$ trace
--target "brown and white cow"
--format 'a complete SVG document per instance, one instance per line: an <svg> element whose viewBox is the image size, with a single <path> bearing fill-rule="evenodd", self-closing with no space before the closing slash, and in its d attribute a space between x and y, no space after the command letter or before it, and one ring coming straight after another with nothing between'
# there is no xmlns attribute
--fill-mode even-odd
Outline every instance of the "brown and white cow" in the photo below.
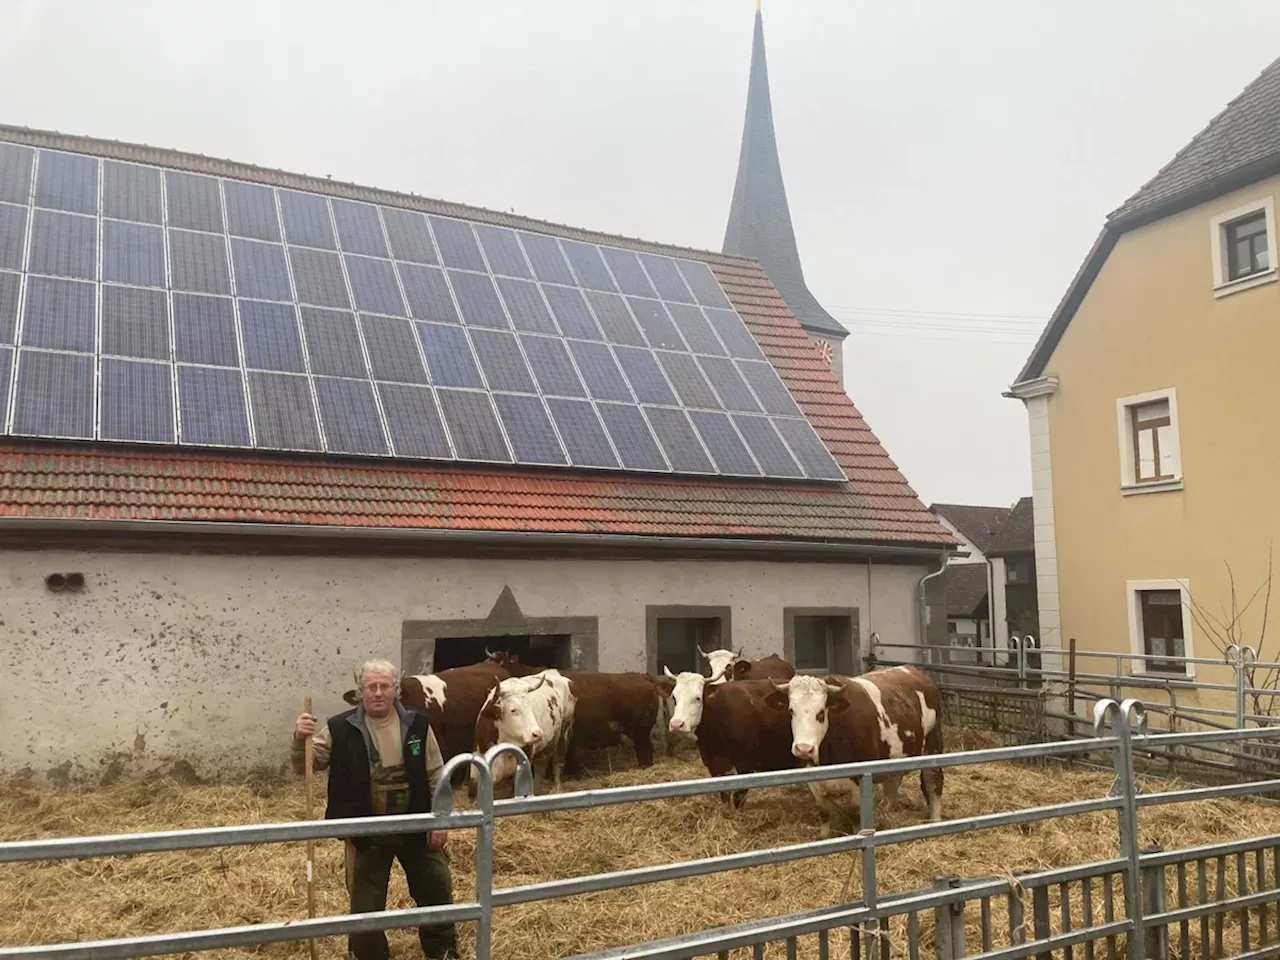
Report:
<svg viewBox="0 0 1280 960"><path fill-rule="evenodd" d="M490 691L502 680L512 676L505 668L495 663L483 662L467 666L442 670L435 674L403 676L401 680L399 698L406 707L426 712L445 761L455 755L472 751L477 717ZM359 703L356 691L347 691L342 698L350 704ZM460 769L453 778L455 786L461 785L467 772Z"/></svg>
<svg viewBox="0 0 1280 960"><path fill-rule="evenodd" d="M736 681L774 679L787 680L796 675L795 667L776 654L771 654L766 657L753 661L738 659L732 663L732 679Z"/></svg>
<svg viewBox="0 0 1280 960"><path fill-rule="evenodd" d="M804 765L830 765L942 753L941 694L933 680L915 667L905 665L852 677L817 677L800 674L785 682L769 681L775 690L765 699L776 714L790 717L793 755ZM941 820L943 770L921 770L920 781L931 821ZM823 816L823 836L829 836L834 807L830 795L842 789L836 781L809 784ZM902 775L876 777L884 786L887 802L894 804ZM858 793L854 790L855 810Z"/></svg>
<svg viewBox="0 0 1280 960"><path fill-rule="evenodd" d="M555 792L560 790L562 768L574 727L576 699L573 682L556 670L548 669L526 677L505 678L491 690L479 712L474 729L474 749L480 755L499 742L518 745L530 759L535 775L535 783L551 775ZM494 761L492 772L495 786L513 777L517 763L509 754L503 754ZM474 799L477 785L473 768L467 793ZM540 758L545 758L543 778L536 778Z"/></svg>
<svg viewBox="0 0 1280 960"><path fill-rule="evenodd" d="M510 675L519 677L533 675L547 668L522 663L518 654L511 653L506 651L491 651L486 648L486 662L494 663L506 669Z"/></svg>
<svg viewBox="0 0 1280 960"><path fill-rule="evenodd" d="M738 681L718 683L717 678L686 671L674 676L664 667L665 679L657 680L657 686L673 700L669 731L695 735L702 762L712 777L792 768L798 763L791 750L791 731L787 714L768 708L765 699L774 692L773 680ZM722 791L721 800L738 810L744 804L747 790L737 790L731 795Z"/></svg>
<svg viewBox="0 0 1280 960"><path fill-rule="evenodd" d="M702 649L700 645L696 645L697 652L707 662L710 673L709 678L712 684L721 684L732 677L732 665L742 657L742 649L735 651L728 649L716 649L708 653Z"/></svg>

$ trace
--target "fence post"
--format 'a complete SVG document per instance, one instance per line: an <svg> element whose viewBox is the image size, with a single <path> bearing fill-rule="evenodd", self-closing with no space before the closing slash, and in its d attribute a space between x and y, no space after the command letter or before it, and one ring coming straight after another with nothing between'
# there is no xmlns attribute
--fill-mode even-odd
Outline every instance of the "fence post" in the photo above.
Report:
<svg viewBox="0 0 1280 960"><path fill-rule="evenodd" d="M1248 668L1257 660L1257 651L1251 646L1232 643L1225 649L1225 660L1233 667L1235 674L1236 700L1236 724L1238 729L1243 729L1246 725L1245 692Z"/></svg>
<svg viewBox="0 0 1280 960"><path fill-rule="evenodd" d="M864 927L863 941L866 960L875 960L881 952L879 929L879 918L876 914L877 905L875 847L867 846L860 851L862 874L862 900L871 915ZM861 835L868 836L874 833L874 782L871 776L859 777L859 831Z"/></svg>
<svg viewBox="0 0 1280 960"><path fill-rule="evenodd" d="M935 928L935 951L937 960L959 960L966 956L965 919L965 902L960 902L938 907L934 910ZM961 882L960 878L955 876L938 876L933 880L933 890L940 891L958 888Z"/></svg>
<svg viewBox="0 0 1280 960"><path fill-rule="evenodd" d="M1048 887L1041 885L1032 888L1033 939L1040 940L1048 938L1051 934L1049 891ZM1037 960L1054 960L1053 950L1046 950L1036 955Z"/></svg>
<svg viewBox="0 0 1280 960"><path fill-rule="evenodd" d="M1144 917L1164 913L1166 909L1165 868L1161 866L1148 866L1142 868L1142 892ZM1169 945L1168 928L1163 924L1146 927L1144 948L1147 960L1169 960ZM1160 845L1145 847L1141 852L1143 856L1163 852Z"/></svg>
<svg viewBox="0 0 1280 960"><path fill-rule="evenodd" d="M1094 733L1101 738L1109 720L1117 741L1114 751L1115 784L1111 795L1121 798L1118 820L1121 855L1128 863L1122 874L1126 915L1129 922L1126 956L1127 960L1145 960L1145 926L1141 884L1135 768L1133 753L1131 717L1136 719L1140 734L1146 731L1146 712L1140 700L1129 698L1118 704L1115 700L1100 700L1094 705Z"/></svg>

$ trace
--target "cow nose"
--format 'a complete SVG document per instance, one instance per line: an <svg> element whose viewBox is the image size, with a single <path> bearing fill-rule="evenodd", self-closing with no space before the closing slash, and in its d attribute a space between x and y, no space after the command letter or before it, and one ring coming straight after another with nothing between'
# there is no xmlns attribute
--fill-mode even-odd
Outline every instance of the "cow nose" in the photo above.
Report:
<svg viewBox="0 0 1280 960"><path fill-rule="evenodd" d="M541 730L534 730L529 735L529 743L539 743L543 738L543 734Z"/></svg>
<svg viewBox="0 0 1280 960"><path fill-rule="evenodd" d="M685 721L682 719L673 719L669 721L669 730L672 732L677 732L681 730L685 727Z"/></svg>
<svg viewBox="0 0 1280 960"><path fill-rule="evenodd" d="M811 744L803 743L796 743L793 751L796 756L802 758L807 758L812 756L814 748Z"/></svg>

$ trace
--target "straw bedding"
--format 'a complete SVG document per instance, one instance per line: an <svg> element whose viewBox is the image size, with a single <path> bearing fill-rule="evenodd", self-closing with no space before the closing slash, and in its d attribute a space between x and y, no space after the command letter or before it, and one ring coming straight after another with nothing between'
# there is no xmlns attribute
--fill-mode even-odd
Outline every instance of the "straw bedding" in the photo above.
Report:
<svg viewBox="0 0 1280 960"><path fill-rule="evenodd" d="M305 918L306 912L305 856L301 843L44 864L0 865L0 943L6 946L116 937ZM806 787L753 791L744 810L731 815L714 796L500 820L495 829L495 883L507 886L801 842L819 837L817 809ZM856 858L837 856L497 910L494 923L494 954L506 960L538 960L837 903L860 896ZM302 819L305 811L301 778L234 786L202 786L159 777L82 791L39 787L14 780L0 785L0 830L4 839L129 832ZM924 887L937 875L996 876L1114 857L1117 851L1115 817L1106 813L921 842L883 850L876 855L880 893ZM1112 777L1092 771L995 764L948 770L943 815L952 818L1102 796ZM1174 848L1280 831L1280 809L1238 802L1213 801L1142 811L1142 842ZM626 767L626 751L610 756L611 770L565 784L570 789L706 776L693 750L643 771ZM321 840L316 846L318 916L346 911L341 843ZM878 828L921 823L926 813L916 779L903 779L899 809L876 808ZM450 841L457 901L473 897L473 835L458 831ZM306 957L305 942L204 954L225 957ZM389 933L394 957L421 957L413 930ZM412 906L398 867L392 869L391 908ZM321 957L345 957L343 937L319 941ZM949 749L984 747L977 734L956 732ZM921 923L921 952L932 949L931 918ZM978 945L977 910L970 910L970 951ZM472 928L460 926L464 955L471 955ZM1007 933L1003 900L992 911ZM892 928L896 947L906 934L901 922ZM460 790L456 806L468 805Z"/></svg>

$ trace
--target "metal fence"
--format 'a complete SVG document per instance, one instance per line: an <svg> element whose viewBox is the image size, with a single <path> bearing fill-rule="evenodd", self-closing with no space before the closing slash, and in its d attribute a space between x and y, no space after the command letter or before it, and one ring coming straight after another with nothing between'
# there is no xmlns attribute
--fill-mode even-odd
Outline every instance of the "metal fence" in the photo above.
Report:
<svg viewBox="0 0 1280 960"><path fill-rule="evenodd" d="M759 959L771 944L794 959L802 947L825 960L838 937L856 959L918 958L926 930L942 960L1070 956L1077 945L1088 960L1122 944L1126 960L1166 960L1176 942L1180 959L1198 944L1204 957L1223 957L1225 935L1239 957L1275 954L1266 906L1274 903L1276 937L1280 937L1280 835L1189 850L1165 851L1139 848L1139 811L1155 806L1280 792L1280 779L1147 794L1138 792L1134 763L1135 749L1243 741L1248 738L1280 742L1280 729L1151 734L1141 702L1105 700L1094 706L1092 736L1083 739L891 760L533 796L530 763L518 749L508 745L451 758L441 775L431 814L271 824L115 836L0 842L0 862L31 862L444 829L476 831L476 898L452 905L100 941L0 948L0 957L132 958L297 940L447 921L476 923L476 960L510 956L492 941L491 922L494 909L824 856L858 855L862 888L857 901L583 955L593 958L684 958L746 950ZM860 832L793 845L518 886L495 886L493 872L493 828L495 819L857 777ZM1075 802L878 830L875 821L873 777L1014 760L1062 758L1082 755L1110 756L1116 779L1107 795ZM1117 817L1118 855L1112 860L1001 878L942 878L928 891L882 891L877 884L877 851L894 845L1091 813L1111 810ZM495 802L490 765L504 751L518 758L514 798ZM462 766L474 767L478 783L476 808L455 812L449 775ZM977 917L979 933L971 942L966 920Z"/></svg>

